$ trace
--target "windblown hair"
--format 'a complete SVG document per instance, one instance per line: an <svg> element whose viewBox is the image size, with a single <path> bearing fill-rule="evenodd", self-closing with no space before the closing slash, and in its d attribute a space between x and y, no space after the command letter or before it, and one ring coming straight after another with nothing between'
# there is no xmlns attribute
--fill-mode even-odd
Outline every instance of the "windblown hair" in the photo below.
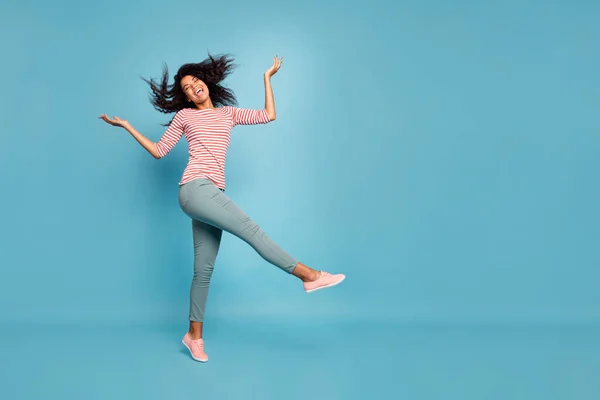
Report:
<svg viewBox="0 0 600 400"><path fill-rule="evenodd" d="M164 64L162 77L159 82L141 78L149 84L152 91L150 96L150 100L155 109L166 114L177 112L185 108L195 108L195 103L188 101L186 96L181 87L180 82L182 78L188 75L195 76L204 82L207 86L209 90L209 95L213 105L218 106L236 105L237 101L233 91L221 85L222 80L229 76L235 67L232 56L224 55L213 56L209 54L208 58L199 63L188 63L181 66L174 77L174 82L169 85L169 78L168 67Z"/></svg>

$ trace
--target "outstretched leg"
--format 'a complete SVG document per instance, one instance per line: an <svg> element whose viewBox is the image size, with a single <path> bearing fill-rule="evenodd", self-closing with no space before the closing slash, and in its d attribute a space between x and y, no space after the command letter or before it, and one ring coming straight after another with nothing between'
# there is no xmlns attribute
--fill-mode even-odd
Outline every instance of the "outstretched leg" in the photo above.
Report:
<svg viewBox="0 0 600 400"><path fill-rule="evenodd" d="M214 185L210 180L198 179L182 186L180 194L181 207L186 214L194 219L219 228L234 235L248 243L262 258L286 272L291 273L298 266L299 262L282 249L262 230L258 224L249 217L222 191Z"/></svg>
<svg viewBox="0 0 600 400"><path fill-rule="evenodd" d="M346 278L342 275L333 276L326 273L312 269L292 257L275 243L260 227L260 226L243 212L223 191L218 188L209 179L197 179L181 186L179 195L180 205L183 211L189 216L194 219L219 228L236 236L248 243L262 258L284 271L301 279L305 284L305 290L309 292L334 285Z"/></svg>

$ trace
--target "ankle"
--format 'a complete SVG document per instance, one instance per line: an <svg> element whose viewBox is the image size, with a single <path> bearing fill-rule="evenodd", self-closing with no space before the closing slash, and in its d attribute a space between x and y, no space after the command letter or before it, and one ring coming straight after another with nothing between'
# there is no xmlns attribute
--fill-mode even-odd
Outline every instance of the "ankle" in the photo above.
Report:
<svg viewBox="0 0 600 400"><path fill-rule="evenodd" d="M311 282L317 280L321 276L321 272L313 269L299 262L292 272L292 274L304 282Z"/></svg>
<svg viewBox="0 0 600 400"><path fill-rule="evenodd" d="M193 340L197 340L202 339L202 335L200 333L194 332L189 331L188 333L189 337Z"/></svg>
<svg viewBox="0 0 600 400"><path fill-rule="evenodd" d="M303 282L313 282L319 279L321 275L321 272L319 271L313 270L305 276L302 279Z"/></svg>

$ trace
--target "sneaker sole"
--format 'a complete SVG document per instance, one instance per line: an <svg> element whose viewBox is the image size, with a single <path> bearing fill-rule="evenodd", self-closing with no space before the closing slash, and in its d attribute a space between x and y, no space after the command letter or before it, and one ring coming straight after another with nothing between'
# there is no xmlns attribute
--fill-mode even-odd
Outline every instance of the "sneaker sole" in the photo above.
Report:
<svg viewBox="0 0 600 400"><path fill-rule="evenodd" d="M345 275L343 278L336 282L332 283L328 285L322 286L313 289L307 290L304 291L307 293L311 293L318 290L327 288L335 286L339 284L345 280L346 279Z"/></svg>
<svg viewBox="0 0 600 400"><path fill-rule="evenodd" d="M186 343L182 340L183 345L189 350L191 358L195 360L195 361L202 362L204 363L208 361L208 359L201 359L197 358L193 355L192 351Z"/></svg>

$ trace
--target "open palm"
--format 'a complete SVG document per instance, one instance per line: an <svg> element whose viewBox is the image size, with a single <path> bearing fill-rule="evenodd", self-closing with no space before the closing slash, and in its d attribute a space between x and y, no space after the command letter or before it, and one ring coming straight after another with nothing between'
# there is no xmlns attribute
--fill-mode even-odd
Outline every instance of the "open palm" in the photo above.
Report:
<svg viewBox="0 0 600 400"><path fill-rule="evenodd" d="M99 118L112 125L115 126L123 127L128 124L127 120L120 119L119 117L115 116L111 120L106 114L102 114Z"/></svg>

